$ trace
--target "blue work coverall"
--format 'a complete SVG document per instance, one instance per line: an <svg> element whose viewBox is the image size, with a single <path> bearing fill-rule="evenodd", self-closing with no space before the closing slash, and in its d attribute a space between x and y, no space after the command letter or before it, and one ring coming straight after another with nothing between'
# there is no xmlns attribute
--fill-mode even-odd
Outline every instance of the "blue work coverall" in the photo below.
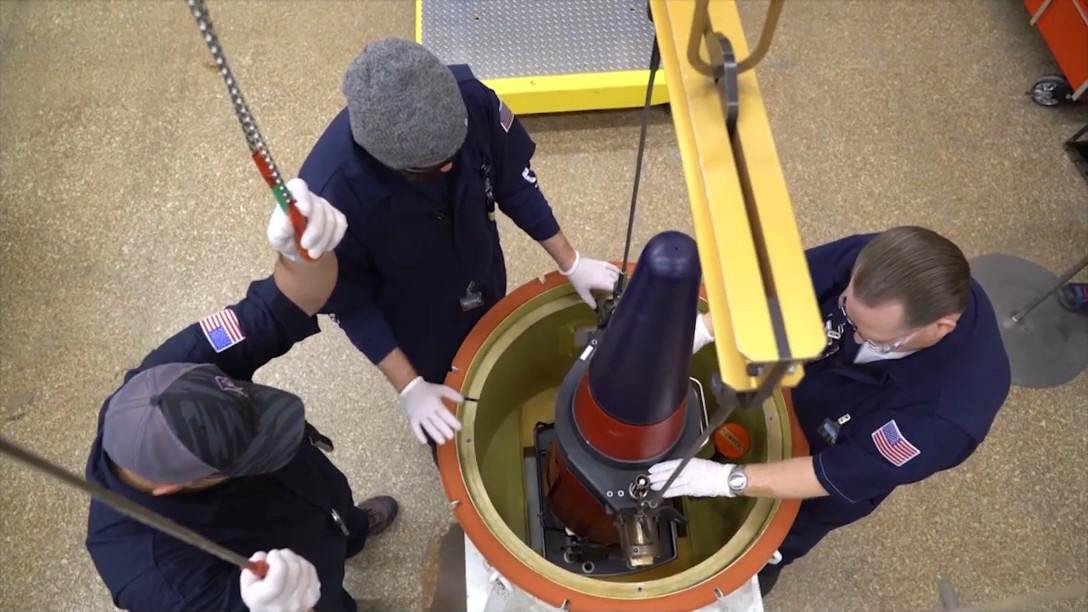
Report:
<svg viewBox="0 0 1088 612"><path fill-rule="evenodd" d="M377 161L353 140L346 108L337 115L323 133L299 172L312 191L322 196L347 216L348 231L336 250L340 266L337 286L322 312L331 314L357 349L376 365L398 346L425 381L442 383L457 351L474 324L507 292L506 268L495 218L496 206L536 242L555 237L560 228L530 166L536 145L521 124L493 91L475 78L467 65L450 66L458 82L468 113L468 134L451 170L442 178L422 183L412 182ZM481 300L477 307L464 311L461 299L477 291Z"/></svg>
<svg viewBox="0 0 1088 612"><path fill-rule="evenodd" d="M938 472L955 467L968 458L983 441L1010 390L1011 374L993 307L980 286L972 280L969 302L955 329L935 345L901 358L854 364L860 348L837 300L848 285L857 255L876 234L853 235L806 251L807 260L829 340L821 359L806 365L805 377L791 393L797 418L809 444L818 480L830 495L803 501L797 519L780 548L782 568L805 554L832 530L868 516L898 486L920 481Z"/></svg>
<svg viewBox="0 0 1088 612"><path fill-rule="evenodd" d="M278 471L266 475L236 478L205 490L153 497L130 488L115 475L101 446L102 424L107 398L99 417L98 430L86 467L86 477L248 558L255 552L287 547L314 564L321 586L321 597L314 612L355 612L357 606L342 586L345 560L363 550L369 526L366 514L355 507L348 480L319 449L304 440L295 458ZM241 598L238 567L120 514L97 501L90 502L86 547L116 606L130 612L245 612L247 608ZM125 381L148 368L170 362L215 364L234 379L250 381L256 369L288 351L295 343L320 332L316 317L308 316L279 291L271 277L251 283L245 299L229 307L236 316L245 339L217 353L197 322L192 324L150 353L140 365L126 374Z"/></svg>

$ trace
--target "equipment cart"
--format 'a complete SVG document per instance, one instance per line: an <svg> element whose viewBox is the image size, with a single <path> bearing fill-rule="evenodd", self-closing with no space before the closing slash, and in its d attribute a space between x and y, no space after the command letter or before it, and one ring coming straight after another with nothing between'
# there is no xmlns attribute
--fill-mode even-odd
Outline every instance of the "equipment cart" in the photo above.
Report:
<svg viewBox="0 0 1088 612"><path fill-rule="evenodd" d="M1025 5L1031 17L1030 23L1040 32L1051 51L1063 74L1049 74L1038 77L1030 92L1034 103L1050 107L1081 100L1088 89L1088 0L1025 0Z"/></svg>

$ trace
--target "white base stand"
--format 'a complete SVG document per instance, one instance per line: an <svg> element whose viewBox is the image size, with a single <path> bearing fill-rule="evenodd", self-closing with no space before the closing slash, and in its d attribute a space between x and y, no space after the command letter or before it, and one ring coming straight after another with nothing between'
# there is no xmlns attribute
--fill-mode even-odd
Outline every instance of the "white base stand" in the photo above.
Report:
<svg viewBox="0 0 1088 612"><path fill-rule="evenodd" d="M490 568L471 541L465 536L465 574L467 603L465 612L555 612L557 609L516 588ZM715 603L694 612L764 612L757 576L753 576L743 587L721 598Z"/></svg>

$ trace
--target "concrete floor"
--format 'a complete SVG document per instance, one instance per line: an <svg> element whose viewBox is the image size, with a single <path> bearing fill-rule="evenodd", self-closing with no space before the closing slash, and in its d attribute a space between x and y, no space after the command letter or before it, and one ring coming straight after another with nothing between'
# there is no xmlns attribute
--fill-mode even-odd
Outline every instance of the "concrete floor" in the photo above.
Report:
<svg viewBox="0 0 1088 612"><path fill-rule="evenodd" d="M81 472L101 399L115 388L123 371L178 328L240 297L250 279L266 275L272 259L263 234L271 202L253 168L223 88L183 2L7 0L0 4L2 255L0 330L3 434ZM808 1L788 2L770 55L757 70L805 244L905 223L927 224L957 241L969 256L990 252L1017 253L1058 272L1085 252L1086 186L1059 146L1085 119L1085 109L1042 109L1022 95L1037 76L1056 67L1020 1L970 0ZM766 606L772 610L933 610L938 576L952 579L965 606L1066 586L1088 576L1088 410L1088 373L1049 391L1015 388L988 441L962 468L898 492L871 519L835 534L785 574ZM318 427L336 432L336 459L361 494L392 493L403 502L403 521L352 566L348 586L369 610L420 610L434 571L426 558L450 522L440 485L425 448L417 444L382 378L328 321L327 331L260 372L258 379L302 394ZM341 71L366 42L384 35L412 36L412 3L402 0L279 2L234 0L210 3L226 52L279 165L290 175L340 105ZM87 499L7 461L0 463L0 610L111 610L111 603L83 548ZM620 257L638 129L637 111L525 119L540 146L534 164L568 234L587 255ZM660 115L651 133L634 251L652 234L667 228L691 230L680 164L668 118ZM545 254L505 223L512 285L549 268ZM741 8L754 45L765 4L744 1ZM1028 609L1088 610L1083 599Z"/></svg>

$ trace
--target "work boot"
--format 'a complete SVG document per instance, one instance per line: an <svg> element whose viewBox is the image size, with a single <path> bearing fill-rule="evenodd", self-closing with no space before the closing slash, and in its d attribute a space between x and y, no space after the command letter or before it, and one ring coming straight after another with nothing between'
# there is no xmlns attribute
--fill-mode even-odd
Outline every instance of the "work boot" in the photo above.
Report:
<svg viewBox="0 0 1088 612"><path fill-rule="evenodd" d="M1058 299L1061 305L1069 311L1081 313L1088 313L1088 283L1068 283L1058 291Z"/></svg>
<svg viewBox="0 0 1088 612"><path fill-rule="evenodd" d="M367 514L369 527L368 532L368 537L379 535L391 525L397 516L399 508L398 502L392 496L375 496L357 504L358 508Z"/></svg>

